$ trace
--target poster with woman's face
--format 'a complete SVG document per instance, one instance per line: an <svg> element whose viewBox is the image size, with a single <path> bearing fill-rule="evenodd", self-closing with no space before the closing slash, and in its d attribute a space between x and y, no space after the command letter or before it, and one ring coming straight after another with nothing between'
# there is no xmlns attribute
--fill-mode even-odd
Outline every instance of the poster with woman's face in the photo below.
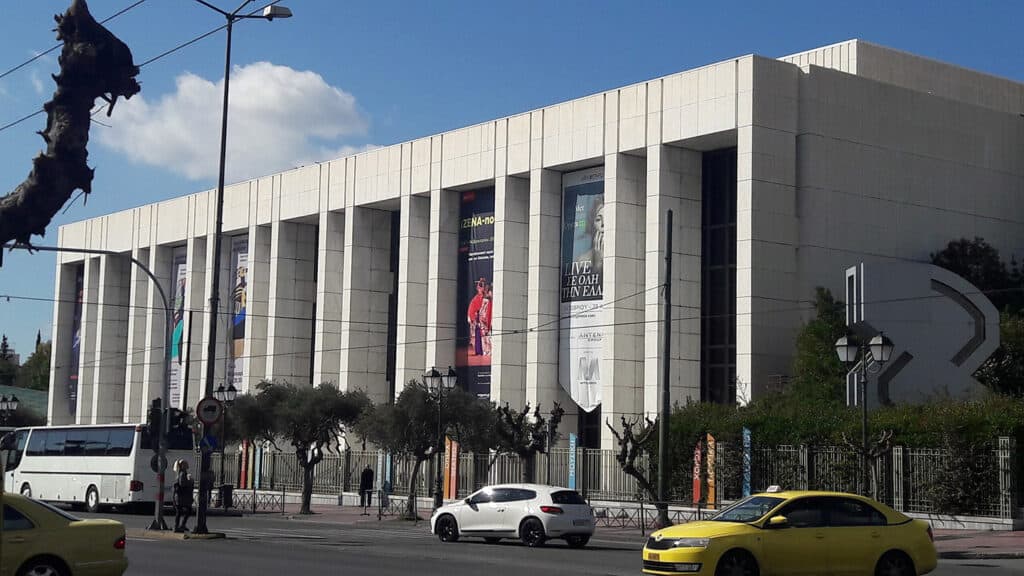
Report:
<svg viewBox="0 0 1024 576"><path fill-rule="evenodd" d="M460 196L458 247L456 315L456 368L459 375L459 386L482 397L490 397L492 342L492 311L496 296L493 287L494 227L494 188L463 191Z"/></svg>
<svg viewBox="0 0 1024 576"><path fill-rule="evenodd" d="M563 175L560 294L559 363L559 380L561 385L584 411L590 412L601 404L600 364L603 340L602 315L603 291L604 238L605 228L603 167Z"/></svg>

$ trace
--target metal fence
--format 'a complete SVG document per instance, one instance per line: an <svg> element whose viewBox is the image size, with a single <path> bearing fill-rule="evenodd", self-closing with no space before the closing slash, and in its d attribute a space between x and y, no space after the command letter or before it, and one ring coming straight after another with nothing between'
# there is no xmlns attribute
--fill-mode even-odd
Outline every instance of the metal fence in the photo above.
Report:
<svg viewBox="0 0 1024 576"><path fill-rule="evenodd" d="M935 501L936 488L958 480L947 450L897 447L876 461L871 490L863 490L859 456L840 446L752 446L748 478L744 479L744 456L741 448L719 441L714 462L704 461L699 469L702 496L694 503L692 475L694 462L675 463L672 503L703 506L711 501L707 489L714 483L713 498L719 503L740 499L746 482L754 493L775 485L793 489L829 490L876 493L879 500L903 512L952 514ZM971 485L963 487L971 496L970 505L956 514L1013 519L1020 499L1021 459L1013 439L1003 437L971 457L978 470ZM390 462L390 494L396 497L407 496L416 462L413 458L396 456L388 460L382 452L352 450L342 454L326 456L315 466L313 492L321 495L357 491L360 471L368 466L379 474L382 462ZM591 500L638 503L644 498L635 479L623 472L611 450L578 449L576 456L575 487ZM302 489L303 472L294 454L265 451L243 463L242 454L229 454L224 463L224 481L240 488L296 492ZM463 498L484 485L524 481L525 464L517 455L460 453L458 459L457 497ZM538 454L534 461L532 481L554 485L570 486L570 450L554 449L548 454ZM422 461L413 489L419 496L428 497L436 491L438 457ZM650 462L644 457L636 463L641 470L650 470ZM214 454L213 470L219 474L220 454Z"/></svg>

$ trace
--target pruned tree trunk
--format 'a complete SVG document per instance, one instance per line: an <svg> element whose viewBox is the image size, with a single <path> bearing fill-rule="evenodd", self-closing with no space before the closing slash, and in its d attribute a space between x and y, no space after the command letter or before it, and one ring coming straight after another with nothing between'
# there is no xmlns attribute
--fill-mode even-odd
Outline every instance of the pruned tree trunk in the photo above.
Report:
<svg viewBox="0 0 1024 576"><path fill-rule="evenodd" d="M522 463L521 472L522 470L522 483L533 483L535 480L536 458L536 453L527 453L525 454L520 454L520 459Z"/></svg>
<svg viewBox="0 0 1024 576"><path fill-rule="evenodd" d="M416 518L418 514L416 506L416 499L418 495L417 490L417 482L422 463L426 460L416 457L413 469L410 477L408 489L408 496L406 508L406 518L411 519Z"/></svg>
<svg viewBox="0 0 1024 576"><path fill-rule="evenodd" d="M91 122L90 110L98 97L110 103L108 116L118 97L129 98L140 91L140 87L135 78L140 69L134 65L130 48L93 19L85 0L74 0L64 15L55 16L58 41L64 41L59 59L60 72L52 77L58 86L52 99L43 106L48 115L46 128L39 133L46 143L46 150L36 157L28 177L9 194L0 199L0 245L13 240L18 243L29 245L32 235L44 235L46 227L77 188L89 194L94 171L87 166L87 147Z"/></svg>
<svg viewBox="0 0 1024 576"><path fill-rule="evenodd" d="M616 459L625 473L636 480L641 491L646 494L653 503L657 511L656 523L659 528L671 525L668 513L668 502L658 498L657 488L650 479L636 465L636 460L642 453L647 452L658 425L649 419L641 427L639 434L634 432L634 427L641 424L639 419L631 420L621 417L622 429L621 434L606 421L606 426L611 430L619 445L619 451L616 455Z"/></svg>
<svg viewBox="0 0 1024 576"><path fill-rule="evenodd" d="M312 514L311 507L311 498L313 489L314 477L314 464L309 464L303 468L303 484L301 498L301 507L299 513L305 515Z"/></svg>

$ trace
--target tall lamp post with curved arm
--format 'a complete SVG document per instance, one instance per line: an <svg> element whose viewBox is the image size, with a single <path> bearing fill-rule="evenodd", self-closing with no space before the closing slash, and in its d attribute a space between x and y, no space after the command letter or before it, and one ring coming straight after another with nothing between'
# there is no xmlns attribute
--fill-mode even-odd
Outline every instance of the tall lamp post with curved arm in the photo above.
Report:
<svg viewBox="0 0 1024 576"><path fill-rule="evenodd" d="M232 34L233 23L245 19L262 19L270 21L280 18L288 18L292 16L291 9L274 4L265 7L261 14L239 14L253 0L244 0L233 12L227 12L204 0L195 1L211 9L225 17L227 34L223 92L218 184L216 191L216 219L209 305L209 333L204 391L204 397L210 396L214 390L215 369L217 353L217 329L220 275L220 262L222 238L226 152ZM200 495L194 534L208 534L206 522L209 495L212 484L209 451L202 451L200 462Z"/></svg>
<svg viewBox="0 0 1024 576"><path fill-rule="evenodd" d="M457 374L449 365L447 373L442 374L435 367L423 375L429 391L436 401L438 408L437 431L437 455L434 503L435 509L443 505L441 450L444 444L442 432L442 407L445 394L453 388L457 381Z"/></svg>
<svg viewBox="0 0 1024 576"><path fill-rule="evenodd" d="M848 367L852 369L859 361L858 380L859 384L857 396L857 401L861 404L862 428L862 442L861 469L863 486L862 493L869 494L871 481L868 460L869 449L868 440L868 413L866 393L867 385L867 374L869 364L874 363L880 367L890 360L894 347L893 342L880 331L865 344L866 338L859 338L852 334L845 335L836 341L835 348L840 360Z"/></svg>

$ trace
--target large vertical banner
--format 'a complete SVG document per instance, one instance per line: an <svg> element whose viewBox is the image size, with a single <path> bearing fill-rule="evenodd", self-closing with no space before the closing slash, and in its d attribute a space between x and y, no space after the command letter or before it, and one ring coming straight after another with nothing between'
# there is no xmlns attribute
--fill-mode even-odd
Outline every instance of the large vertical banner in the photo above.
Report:
<svg viewBox="0 0 1024 576"><path fill-rule="evenodd" d="M601 307L604 303L603 291L604 185L603 167L563 175L561 247L560 324L559 335L559 382L583 411L591 412L601 404L600 364L603 335Z"/></svg>
<svg viewBox="0 0 1024 576"><path fill-rule="evenodd" d="M470 392L482 397L490 397L492 344L491 327L494 298L493 287L494 227L494 188L485 188L461 193L458 247L456 344L456 366L461 386Z"/></svg>
<svg viewBox="0 0 1024 576"><path fill-rule="evenodd" d="M77 402L79 387L79 360L81 348L81 336L84 282L84 266L80 265L75 268L75 299L72 322L72 343L68 365L69 366L66 392L70 416L74 416L77 411Z"/></svg>
<svg viewBox="0 0 1024 576"><path fill-rule="evenodd" d="M171 342L171 362L169 376L169 407L184 409L181 396L183 382L185 350L184 333L185 303L185 297L187 282L187 252L185 247L174 248L172 256L172 264L171 277L173 284L172 308L173 312L173 320Z"/></svg>
<svg viewBox="0 0 1024 576"><path fill-rule="evenodd" d="M248 243L247 236L232 237L231 254L231 263L233 273L232 290L231 327L229 343L228 380L241 394L246 392L243 385L245 375L244 370L246 318L247 301Z"/></svg>

